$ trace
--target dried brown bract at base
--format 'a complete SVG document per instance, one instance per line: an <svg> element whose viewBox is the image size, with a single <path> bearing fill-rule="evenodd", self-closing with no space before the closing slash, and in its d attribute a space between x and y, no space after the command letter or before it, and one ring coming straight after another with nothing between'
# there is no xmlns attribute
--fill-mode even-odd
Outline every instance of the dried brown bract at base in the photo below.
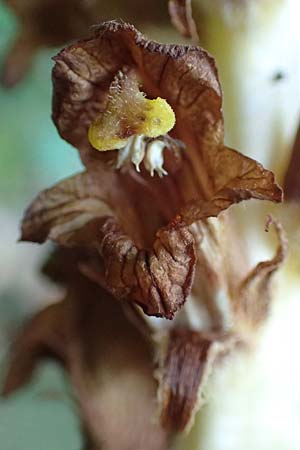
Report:
<svg viewBox="0 0 300 450"><path fill-rule="evenodd" d="M153 371L150 346L136 329L130 324L119 305L106 293L90 282L81 278L79 272L68 286L67 296L62 301L47 308L34 317L26 326L16 341L12 349L9 368L4 385L3 392L6 396L14 392L30 379L36 367L44 357L52 357L62 364L70 379L82 422L90 444L87 450L98 448L105 450L126 450L130 448L142 448L146 450L167 450L170 437L160 426L156 412L156 383L152 375Z"/></svg>
<svg viewBox="0 0 300 450"><path fill-rule="evenodd" d="M160 388L158 392L159 400L161 411L161 419L163 426L167 429L179 431L183 431L189 428L192 423L195 412L201 405L201 394L207 378L211 372L213 363L216 358L219 344L212 339L197 332L179 327L172 331L168 337L166 348L160 355L160 369L157 373L160 384Z"/></svg>

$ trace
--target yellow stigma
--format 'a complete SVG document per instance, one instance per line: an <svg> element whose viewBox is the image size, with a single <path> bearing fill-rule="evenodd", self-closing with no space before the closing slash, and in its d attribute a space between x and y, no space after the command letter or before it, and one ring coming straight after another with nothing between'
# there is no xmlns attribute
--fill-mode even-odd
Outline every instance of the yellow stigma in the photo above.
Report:
<svg viewBox="0 0 300 450"><path fill-rule="evenodd" d="M88 134L89 141L93 147L100 151L104 151L124 148L129 138L135 135L142 135L148 137L154 138L167 133L175 126L175 115L170 105L163 99L159 97L155 99L147 99L144 94L140 91L138 81L135 75L119 73L111 85L107 105L105 111L100 114L90 126Z"/></svg>
<svg viewBox="0 0 300 450"><path fill-rule="evenodd" d="M145 107L145 120L141 124L140 129L138 134L142 134L148 137L152 137L154 138L167 133L174 127L175 123L175 115L171 107L167 102L167 101L159 97L152 100L144 99Z"/></svg>
<svg viewBox="0 0 300 450"><path fill-rule="evenodd" d="M122 139L115 136L115 137L109 134L105 136L105 133L101 133L102 128L100 124L95 122L91 124L88 133L88 138L91 145L96 149L100 151L105 151L119 149L123 148L127 144L127 139Z"/></svg>

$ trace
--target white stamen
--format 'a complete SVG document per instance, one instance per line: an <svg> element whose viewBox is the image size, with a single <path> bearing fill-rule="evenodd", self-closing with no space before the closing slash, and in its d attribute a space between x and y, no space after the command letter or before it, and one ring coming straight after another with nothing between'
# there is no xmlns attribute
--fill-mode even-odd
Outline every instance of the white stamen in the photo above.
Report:
<svg viewBox="0 0 300 450"><path fill-rule="evenodd" d="M155 172L161 177L168 174L163 167L164 160L163 153L166 144L161 140L154 140L148 144L146 143L145 136L141 135L136 135L129 138L126 145L118 151L118 155L116 168L119 169L128 163L132 162L135 166L137 172L140 172L140 165L143 161L145 167L153 177Z"/></svg>
<svg viewBox="0 0 300 450"><path fill-rule="evenodd" d="M145 142L142 135L136 135L133 140L132 142L131 149L131 160L134 165L135 165L137 172L140 172L139 164L143 161L145 154Z"/></svg>
<svg viewBox="0 0 300 450"><path fill-rule="evenodd" d="M116 168L119 169L125 164L130 161L131 151L132 139L133 141L134 137L130 137L127 142L126 146L122 148L118 151L118 156L117 161Z"/></svg>
<svg viewBox="0 0 300 450"><path fill-rule="evenodd" d="M155 170L159 176L167 175L167 171L163 169L164 158L163 157L163 151L165 147L165 142L158 140L154 140L147 146L146 155L144 162L146 168L150 173L153 177Z"/></svg>

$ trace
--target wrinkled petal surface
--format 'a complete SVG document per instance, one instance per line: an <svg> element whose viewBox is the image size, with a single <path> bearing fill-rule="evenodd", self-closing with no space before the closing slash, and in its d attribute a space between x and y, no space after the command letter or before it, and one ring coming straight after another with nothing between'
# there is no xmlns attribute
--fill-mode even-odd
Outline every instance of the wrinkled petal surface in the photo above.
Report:
<svg viewBox="0 0 300 450"><path fill-rule="evenodd" d="M151 249L144 249L134 242L121 225L123 217L118 218L118 210L108 206L109 199L95 181L95 177L86 172L64 181L56 186L41 193L26 212L22 227L22 239L42 242L49 238L65 246L84 245L96 251L101 258L101 263L94 269L85 264L85 273L108 289L117 298L128 298L135 301L143 307L144 311L148 314L172 318L177 309L182 305L191 289L196 259L193 236L186 227L178 227L174 226L167 229L161 228L157 233ZM126 216L127 224L130 217Z"/></svg>

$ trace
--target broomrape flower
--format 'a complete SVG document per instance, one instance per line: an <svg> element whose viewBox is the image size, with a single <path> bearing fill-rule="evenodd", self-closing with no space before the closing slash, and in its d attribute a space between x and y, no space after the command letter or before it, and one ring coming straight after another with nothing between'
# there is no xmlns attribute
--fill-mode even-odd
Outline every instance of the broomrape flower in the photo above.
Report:
<svg viewBox="0 0 300 450"><path fill-rule="evenodd" d="M243 244L237 235L229 206L251 198L280 202L282 193L272 173L253 160L224 145L224 130L221 87L213 58L199 47L159 44L148 40L131 25L120 21L110 21L94 27L94 35L68 47L56 55L53 73L53 120L62 138L78 149L86 170L41 193L27 209L22 224L22 239L41 243L50 238L62 248L52 261L52 277L66 283L67 298L34 317L16 343L4 390L8 394L27 381L40 355L50 354L63 363L70 377L79 405L89 448L122 449L132 448L169 449L176 433L191 428L196 412L203 402L203 386L216 363L237 346L246 345L267 315L271 297L270 287L272 276L285 257L286 242L280 225L269 217L267 228L273 223L279 239L278 251L272 260L249 267L242 251Z"/></svg>

